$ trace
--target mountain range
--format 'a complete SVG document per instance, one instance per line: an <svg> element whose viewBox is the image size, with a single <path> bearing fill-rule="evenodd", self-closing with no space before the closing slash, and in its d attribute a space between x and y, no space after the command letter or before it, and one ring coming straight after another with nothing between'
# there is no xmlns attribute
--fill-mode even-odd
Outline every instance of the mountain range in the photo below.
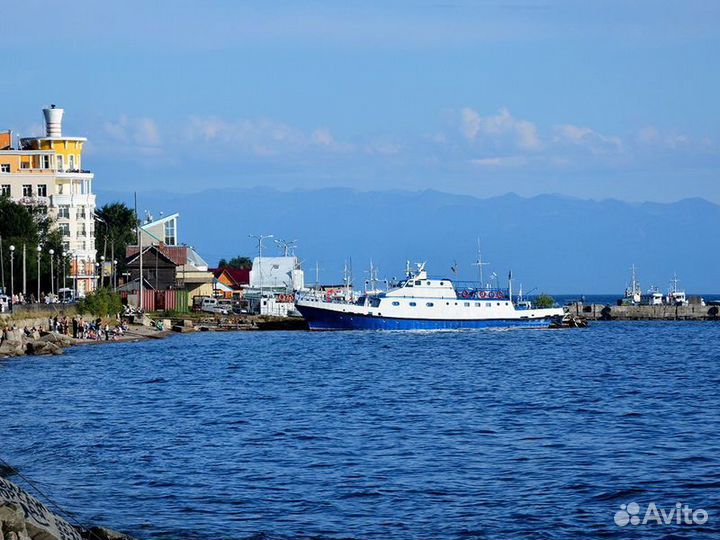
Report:
<svg viewBox="0 0 720 540"><path fill-rule="evenodd" d="M296 254L302 259L307 282L314 282L317 266L322 283L340 283L345 260L353 265L355 283L366 280L370 260L379 267L379 277L402 277L407 261L426 261L431 275L478 279L477 248L479 237L486 279L495 272L503 285L512 269L515 289L522 283L525 290L578 294L621 293L628 282L632 263L637 267L643 290L652 284L665 291L675 271L689 293L720 292L720 255L717 232L720 221L720 206L696 197L671 203L632 203L615 200L586 200L551 194L525 198L512 194L487 199L433 191L357 191L342 188L284 191L263 188L208 190L195 193L138 192L138 214L148 211L156 218L179 211L179 240L192 246L214 267L220 258L257 255L257 242L249 234L274 234L275 239L297 240ZM98 205L118 200L133 205L132 193L98 192ZM263 243L264 255L279 255L279 247L270 238Z"/></svg>

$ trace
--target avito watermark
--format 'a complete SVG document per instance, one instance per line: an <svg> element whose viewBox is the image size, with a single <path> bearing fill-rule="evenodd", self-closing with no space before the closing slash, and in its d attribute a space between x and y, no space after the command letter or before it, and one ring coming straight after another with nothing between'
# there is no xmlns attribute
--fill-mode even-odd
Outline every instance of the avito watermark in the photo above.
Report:
<svg viewBox="0 0 720 540"><path fill-rule="evenodd" d="M709 516L706 510L702 509L693 509L686 504L679 502L674 505L671 509L660 508L653 502L649 503L644 513L641 512L642 508L638 503L632 502L628 504L621 504L620 509L615 513L614 518L615 524L620 527L643 525L702 525L708 522Z"/></svg>

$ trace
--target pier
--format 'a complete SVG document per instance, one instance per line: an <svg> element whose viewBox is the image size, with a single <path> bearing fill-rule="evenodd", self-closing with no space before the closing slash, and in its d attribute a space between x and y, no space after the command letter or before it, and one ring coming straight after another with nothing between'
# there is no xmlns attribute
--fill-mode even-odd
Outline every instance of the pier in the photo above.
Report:
<svg viewBox="0 0 720 540"><path fill-rule="evenodd" d="M720 307L714 305L710 306L698 304L682 305L619 305L587 304L576 302L567 306L568 312L572 315L595 321L626 320L676 320L699 321L720 321Z"/></svg>

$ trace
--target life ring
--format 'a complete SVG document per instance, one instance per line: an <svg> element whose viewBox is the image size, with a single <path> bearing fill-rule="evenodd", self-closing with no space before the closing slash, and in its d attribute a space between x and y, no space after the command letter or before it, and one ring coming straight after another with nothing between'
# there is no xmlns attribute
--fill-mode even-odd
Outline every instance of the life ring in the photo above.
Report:
<svg viewBox="0 0 720 540"><path fill-rule="evenodd" d="M485 291L481 291L481 293L480 291L478 295L479 297L480 298L484 298L482 299L486 298L486 293Z"/></svg>
<svg viewBox="0 0 720 540"><path fill-rule="evenodd" d="M472 293L471 292L467 290L464 290L461 292L461 296L466 299L471 297L472 295Z"/></svg>
<svg viewBox="0 0 720 540"><path fill-rule="evenodd" d="M490 291L489 293L488 291L488 298L495 298L495 296L496 296L494 291Z"/></svg>
<svg viewBox="0 0 720 540"><path fill-rule="evenodd" d="M502 291L498 291L497 294L497 298L500 299L504 299L504 293Z"/></svg>

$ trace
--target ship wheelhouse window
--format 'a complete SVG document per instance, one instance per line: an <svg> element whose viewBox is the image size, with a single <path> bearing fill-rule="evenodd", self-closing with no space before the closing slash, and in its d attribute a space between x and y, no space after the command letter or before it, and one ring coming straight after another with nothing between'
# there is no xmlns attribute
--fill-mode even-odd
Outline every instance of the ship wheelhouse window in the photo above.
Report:
<svg viewBox="0 0 720 540"><path fill-rule="evenodd" d="M409 281L404 285L407 287L413 287L413 283L410 281Z"/></svg>
<svg viewBox="0 0 720 540"><path fill-rule="evenodd" d="M398 306L401 304L397 301L393 301L392 304L394 306Z"/></svg>
<svg viewBox="0 0 720 540"><path fill-rule="evenodd" d="M432 302L427 302L426 305L428 307L433 307L434 305L434 303Z"/></svg>
<svg viewBox="0 0 720 540"><path fill-rule="evenodd" d="M416 306L416 302L411 302L409 304L411 307L415 307Z"/></svg>
<svg viewBox="0 0 720 540"><path fill-rule="evenodd" d="M415 283L415 285L419 285L418 286L422 285L422 282L420 280L416 280Z"/></svg>

